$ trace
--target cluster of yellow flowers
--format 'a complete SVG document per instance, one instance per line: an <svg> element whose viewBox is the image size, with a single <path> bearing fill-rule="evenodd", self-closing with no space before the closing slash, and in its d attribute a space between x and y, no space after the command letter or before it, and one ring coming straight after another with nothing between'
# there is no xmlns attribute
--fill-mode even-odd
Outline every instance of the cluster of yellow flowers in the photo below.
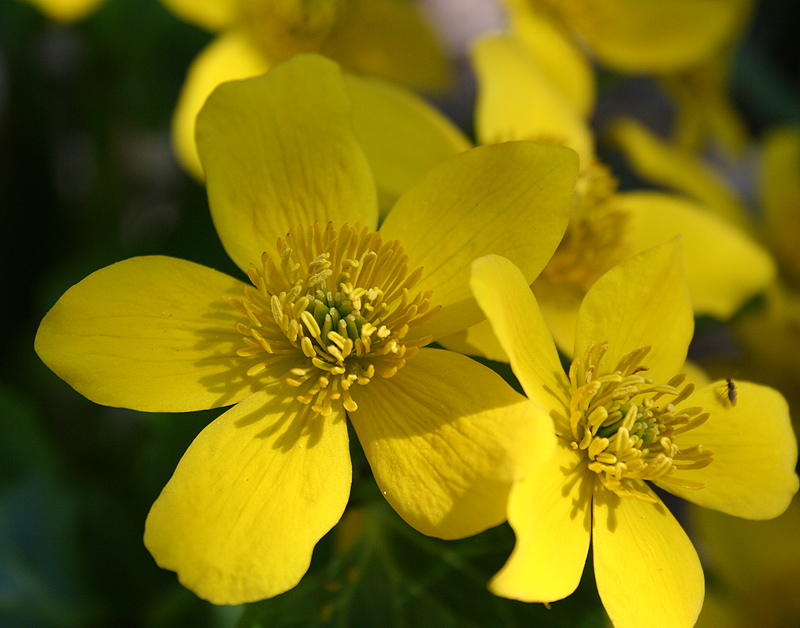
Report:
<svg viewBox="0 0 800 628"><path fill-rule="evenodd" d="M405 87L441 88L449 75L446 57L413 6L397 0L163 0L177 15L221 33L191 67L174 119L174 142L181 161L207 188L211 213L223 246L250 283L187 261L159 256L132 258L95 272L66 292L40 323L35 351L56 374L96 403L145 411L174 412L232 406L196 437L147 517L144 540L154 559L200 597L222 605L266 599L293 588L307 571L315 544L339 521L347 504L352 480L347 421L351 422L386 501L416 530L443 539L465 538L508 520L517 537L512 555L488 586L497 595L529 602L559 601L576 590L591 546L598 591L614 627L693 627L704 601L704 577L693 543L650 485L702 506L748 519L770 519L784 512L798 488L796 443L785 398L776 389L736 379L712 381L686 360L696 313L727 320L756 294L767 293L774 309L797 296L800 183L781 171L800 163L799 132L781 132L765 145L764 228L756 226L734 194L711 175L698 150L712 138L738 151L743 140L724 88L725 54L752 9L750 0L506 0L510 30L475 41L471 56L477 79L476 148L451 121ZM598 160L590 120L595 104L594 61L622 72L657 74L676 99L677 133L664 141L633 120L619 120L608 132L640 175L671 191L620 191L609 167ZM509 362L526 395L514 391L496 372L465 355Z"/></svg>

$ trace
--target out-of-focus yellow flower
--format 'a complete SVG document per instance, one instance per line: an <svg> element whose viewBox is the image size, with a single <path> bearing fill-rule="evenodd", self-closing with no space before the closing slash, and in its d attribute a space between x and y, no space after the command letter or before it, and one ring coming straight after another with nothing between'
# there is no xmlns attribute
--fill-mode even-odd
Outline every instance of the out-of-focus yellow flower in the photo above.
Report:
<svg viewBox="0 0 800 628"><path fill-rule="evenodd" d="M732 156L742 156L749 139L746 124L731 100L730 91L730 54L720 54L698 66L681 72L661 77L662 82L674 99L675 119L672 132L672 142L686 151L699 152L711 146L720 148Z"/></svg>
<svg viewBox="0 0 800 628"><path fill-rule="evenodd" d="M510 262L494 255L473 262L472 288L528 397L553 417L558 444L554 458L514 485L509 499L508 518L518 540L505 567L491 580L490 587L498 595L531 602L549 602L569 596L578 585L591 541L596 581L601 598L614 625L619 628L691 628L701 608L704 590L703 572L691 542L648 483L700 505L741 517L764 520L783 513L797 489L797 445L784 398L774 389L736 380L737 399L729 399L724 381L697 389L679 373L693 332L693 316L683 269L680 239L675 239L624 261L598 280L587 293L579 313L574 360L567 376L563 371L552 339L524 276Z"/></svg>
<svg viewBox="0 0 800 628"><path fill-rule="evenodd" d="M355 73L378 76L416 89L441 90L449 79L449 63L437 37L414 5L406 0L226 0L218 2L203 0L161 0L164 4L182 18L220 34L195 60L189 70L173 119L173 143L180 162L191 173L202 179L202 169L197 154L194 132L196 117L207 97L222 82L260 75L275 64L302 52L317 52L328 56Z"/></svg>
<svg viewBox="0 0 800 628"><path fill-rule="evenodd" d="M350 102L338 65L317 55L302 55L277 66L263 77L219 86L198 117L198 138L213 220L227 253L249 277L252 286L192 262L165 257L137 257L97 271L66 292L41 322L35 348L50 369L96 403L148 411L185 411L234 405L196 437L148 516L144 541L160 566L176 571L181 582L212 603L240 603L273 596L294 586L307 570L315 543L342 517L352 481L345 416L350 418L384 496L405 520L422 532L444 538L464 537L504 521L507 491L533 458L547 459L553 448L551 419L490 370L456 353L423 346L483 318L468 285L471 260L488 252L510 255L532 281L552 254L566 226L578 159L570 149L528 142L476 148L439 163L401 197L378 231L378 203L372 173L352 131Z"/></svg>
<svg viewBox="0 0 800 628"><path fill-rule="evenodd" d="M784 628L800 625L800 517L800 499L796 496L785 513L772 521L756 522L743 521L723 514L703 509L689 509L688 518L697 541L705 550L707 568L715 575L715 585L708 592L715 602L712 608L703 610L697 624L697 628L746 628L752 626L763 628Z"/></svg>
<svg viewBox="0 0 800 628"><path fill-rule="evenodd" d="M579 153L581 164L571 220L562 243L533 287L543 313L560 347L571 353L578 309L588 288L616 263L681 233L684 239L688 280L695 311L727 320L746 301L772 281L775 266L768 254L744 232L733 227L698 203L677 195L650 191L618 192L616 180L594 154L594 137L585 119L591 112L578 109L569 95L551 80L551 74L537 57L512 37L496 36L482 40L474 48L474 58L479 87L476 115L476 132L482 145L509 140L532 139L570 146ZM496 359L502 359L486 323L447 341L451 348ZM563 80L568 84L583 82L576 74L576 81ZM564 73L571 64L563 63Z"/></svg>
<svg viewBox="0 0 800 628"><path fill-rule="evenodd" d="M541 15L546 11L570 32L578 43L587 46L591 54L604 64L619 71L633 73L669 73L694 67L707 60L729 43L738 32L744 19L752 8L754 0L504 0L510 11L512 24L521 19L527 19L525 13L535 12ZM516 30L526 27L515 25Z"/></svg>
<svg viewBox="0 0 800 628"><path fill-rule="evenodd" d="M27 0L51 19L61 22L73 22L81 19L96 9L96 8L103 0Z"/></svg>
<svg viewBox="0 0 800 628"><path fill-rule="evenodd" d="M793 403L800 400L795 392L798 388L797 356L800 349L800 257L797 252L797 243L800 239L800 131L795 127L774 128L763 140L758 178L760 214L749 212L728 183L696 154L663 141L633 120L622 120L611 128L610 137L620 145L634 169L645 178L703 201L713 210L728 221L744 228L767 245L778 263L779 274L776 281L764 293L764 300L735 320L733 329L742 349L742 357L726 367L759 381L764 381L784 391Z"/></svg>

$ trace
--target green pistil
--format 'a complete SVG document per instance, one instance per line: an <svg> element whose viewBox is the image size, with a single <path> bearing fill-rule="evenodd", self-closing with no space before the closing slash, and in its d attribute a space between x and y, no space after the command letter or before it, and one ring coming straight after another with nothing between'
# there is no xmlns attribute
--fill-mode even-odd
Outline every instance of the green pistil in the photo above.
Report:
<svg viewBox="0 0 800 628"><path fill-rule="evenodd" d="M338 292L334 295L330 292L324 292L318 289L314 295L308 294L309 304L306 309L314 318L321 331L321 336L326 339L328 332L335 331L345 338L349 338L354 341L360 338L363 325L368 322L359 310L354 308L352 301L341 296Z"/></svg>

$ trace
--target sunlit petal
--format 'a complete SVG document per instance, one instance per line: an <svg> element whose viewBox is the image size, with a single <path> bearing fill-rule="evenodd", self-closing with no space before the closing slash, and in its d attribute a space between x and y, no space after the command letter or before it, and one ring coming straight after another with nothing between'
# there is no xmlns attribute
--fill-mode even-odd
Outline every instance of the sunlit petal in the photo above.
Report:
<svg viewBox="0 0 800 628"><path fill-rule="evenodd" d="M245 375L250 366L235 354L243 346L242 335L233 327L244 318L226 300L242 296L245 284L219 272L190 262L168 257L139 257L117 263L92 274L66 292L45 317L40 326L35 345L37 353L52 370L86 397L98 403L147 411L188 411L230 405L250 395L264 381Z"/></svg>
<svg viewBox="0 0 800 628"><path fill-rule="evenodd" d="M491 580L489 587L497 595L529 602L549 602L567 597L576 589L581 577L589 548L591 521L591 478L585 478L585 466L574 450L560 440L555 455L548 464L532 473L523 481L515 485L509 498L508 519L516 535L516 545L506 564Z"/></svg>
<svg viewBox="0 0 800 628"><path fill-rule="evenodd" d="M474 534L505 520L508 493L514 481L550 458L555 442L551 420L545 413L506 384L496 373L466 357L449 351L421 349L418 354L390 379L376 377L365 387L353 386L350 391L359 408L350 417L384 496L406 521L423 533L443 538L458 538Z"/></svg>
<svg viewBox="0 0 800 628"><path fill-rule="evenodd" d="M433 290L432 302L443 306L442 310L431 322L411 331L419 335L432 334L436 337L448 335L478 322L483 318L470 293L469 282L470 263L476 258L490 254L503 255L520 267L527 280L533 281L551 257L566 228L577 169L577 157L571 149L534 142L510 142L502 144L479 147L454 156L433 167L416 185L401 197L381 228L384 237L400 240L409 254L411 266L425 268L419 288Z"/></svg>
<svg viewBox="0 0 800 628"><path fill-rule="evenodd" d="M184 455L175 472L150 511L145 528L144 542L160 567L176 571L182 584L203 598L217 604L238 604L272 597L295 586L309 566L314 545L340 519L349 496L351 471L345 415L340 409L324 419L281 392L286 388L280 383L274 392L268 389L251 396L218 418L200 433Z"/></svg>
<svg viewBox="0 0 800 628"><path fill-rule="evenodd" d="M534 400L548 411L564 412L569 403L569 385L550 333L543 320L536 301L524 276L510 261L498 256L488 256L477 260L472 264L472 276L470 282L475 298L492 326L494 333L509 359L511 366L529 398Z"/></svg>
<svg viewBox="0 0 800 628"><path fill-rule="evenodd" d="M592 532L594 567L598 590L604 606L615 628L687 628L693 626L702 607L704 592L704 576L697 554L691 542L677 521L650 489L642 483L639 489L657 501L654 505L634 498L622 499L611 492L598 487L593 503L593 523Z"/></svg>
<svg viewBox="0 0 800 628"><path fill-rule="evenodd" d="M603 362L610 372L624 355L636 348L648 346L652 347L644 362L649 368L647 375L657 382L666 382L676 374L685 360L694 327L694 320L684 270L682 246L679 237L632 257L613 268L596 282L588 292L579 311L575 350L575 355L581 357L590 343L608 341L609 346Z"/></svg>
<svg viewBox="0 0 800 628"><path fill-rule="evenodd" d="M338 229L342 224L359 222L372 228L377 227L378 211L374 181L368 164L352 130L350 119L351 108L338 65L317 55L302 55L275 67L263 77L221 85L209 98L198 118L198 147L205 171L211 212L219 235L229 255L244 271L266 251L276 256L276 239L299 225L333 222Z"/></svg>
<svg viewBox="0 0 800 628"><path fill-rule="evenodd" d="M795 472L797 460L797 442L793 432L786 401L781 394L771 388L737 380L733 382L735 405L730 400L726 382L716 382L694 393L689 402L712 414L706 423L680 436L676 441L682 449L699 445L712 452L714 457L711 464L701 469L679 471L669 477L704 483L705 489L687 489L665 481L657 482L660 486L692 502L733 515L753 519L768 519L783 513L798 488L798 478Z"/></svg>

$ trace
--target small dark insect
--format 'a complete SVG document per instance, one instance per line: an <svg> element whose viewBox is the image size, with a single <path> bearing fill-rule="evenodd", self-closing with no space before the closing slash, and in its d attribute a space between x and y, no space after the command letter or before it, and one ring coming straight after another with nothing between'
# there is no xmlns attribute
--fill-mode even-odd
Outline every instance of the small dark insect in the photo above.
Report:
<svg viewBox="0 0 800 628"><path fill-rule="evenodd" d="M737 396L738 394L736 386L730 378L726 378L726 387L725 394L731 406L735 406L737 401Z"/></svg>

